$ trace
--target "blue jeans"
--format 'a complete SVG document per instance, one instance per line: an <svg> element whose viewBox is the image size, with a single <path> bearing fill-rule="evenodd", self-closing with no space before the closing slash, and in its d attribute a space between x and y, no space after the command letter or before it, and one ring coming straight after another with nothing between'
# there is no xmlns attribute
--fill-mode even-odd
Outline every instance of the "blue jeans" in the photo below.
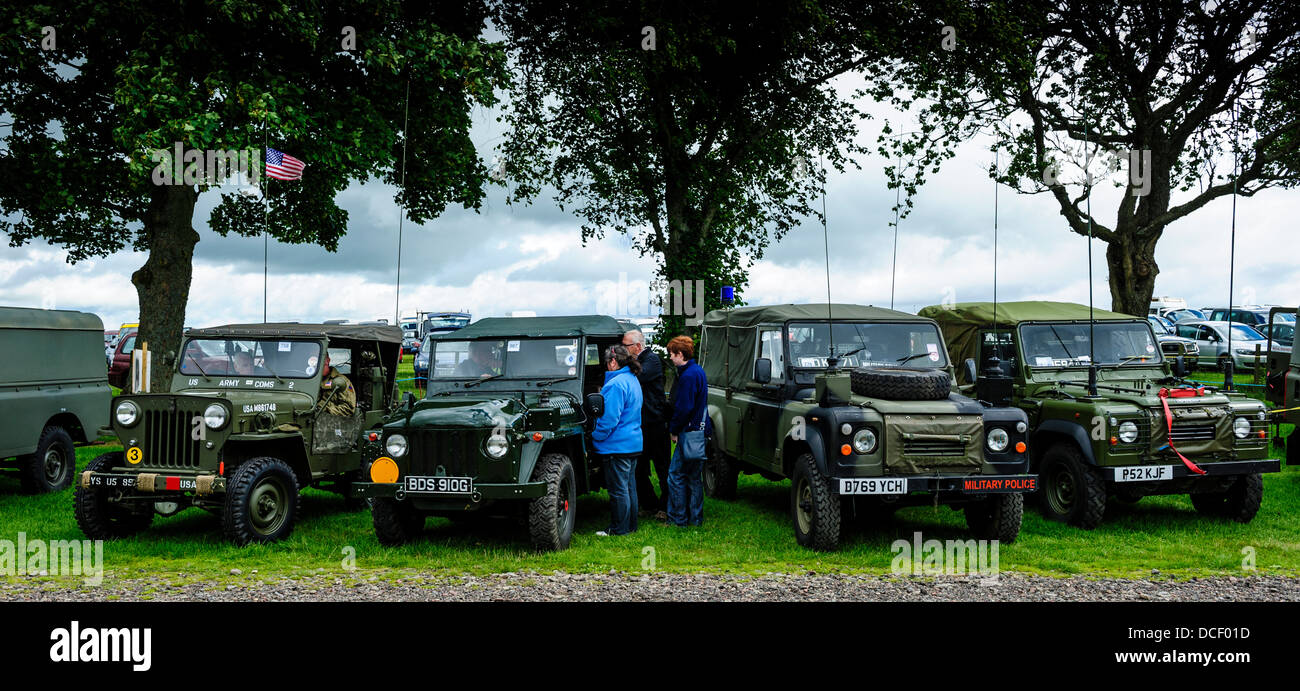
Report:
<svg viewBox="0 0 1300 691"><path fill-rule="evenodd" d="M635 489L635 471L638 455L608 455L604 456L605 482L610 499L611 511L611 521L607 531L612 535L622 535L637 531L638 498Z"/></svg>
<svg viewBox="0 0 1300 691"><path fill-rule="evenodd" d="M678 445L674 450L668 473L669 497L667 512L670 522L677 526L702 525L703 515L703 499L702 460L686 460L681 457L682 447Z"/></svg>

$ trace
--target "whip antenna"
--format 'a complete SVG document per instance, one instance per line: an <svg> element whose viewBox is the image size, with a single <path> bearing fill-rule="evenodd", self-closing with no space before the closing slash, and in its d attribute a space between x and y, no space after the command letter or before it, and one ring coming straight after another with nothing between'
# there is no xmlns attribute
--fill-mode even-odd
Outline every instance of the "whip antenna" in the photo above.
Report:
<svg viewBox="0 0 1300 691"><path fill-rule="evenodd" d="M1232 308L1234 292L1235 260L1235 216L1237 201L1237 187L1239 158L1236 109L1234 105L1233 113L1234 135L1234 159L1232 205L1230 228L1229 296L1226 315L1227 329L1227 360L1225 364L1224 383L1226 391L1232 391L1234 387L1233 377L1235 366L1235 356L1232 346L1233 325L1232 320Z"/></svg>
<svg viewBox="0 0 1300 691"><path fill-rule="evenodd" d="M1085 168L1084 183L1088 190L1086 201L1086 208L1088 231L1088 281L1089 303L1089 361L1088 390L1089 396L1098 396L1097 385L1098 369L1095 354L1095 325L1093 288L1092 243L1093 237L1090 205L1091 197L1091 173L1090 168L1091 148L1085 148ZM1088 121L1085 117L1085 147L1089 144Z"/></svg>
<svg viewBox="0 0 1300 691"><path fill-rule="evenodd" d="M823 211L822 218L825 254L825 264L827 287L828 331L829 354L827 360L827 364L830 369L836 369L839 360L835 356L835 349L833 337L833 324L831 294L831 279L829 261L829 247L826 212L826 191L827 177L823 158L819 154L819 161L821 165L823 174L822 187L822 203Z"/></svg>
<svg viewBox="0 0 1300 691"><path fill-rule="evenodd" d="M397 253L396 287L394 324L401 328L400 315L400 280L402 245L402 233L404 217L404 208L399 204L399 239ZM403 143L401 183L401 192L405 191L406 156L409 139L409 103L410 81L409 75L406 86L406 102L404 108Z"/></svg>

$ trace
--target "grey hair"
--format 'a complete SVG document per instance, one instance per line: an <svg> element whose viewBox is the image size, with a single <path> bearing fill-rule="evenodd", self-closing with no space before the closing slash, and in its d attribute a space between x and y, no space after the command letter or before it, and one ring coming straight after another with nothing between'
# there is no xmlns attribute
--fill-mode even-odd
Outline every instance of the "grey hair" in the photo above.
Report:
<svg viewBox="0 0 1300 691"><path fill-rule="evenodd" d="M624 335L630 337L634 344L644 345L645 341L643 332L637 329L627 331Z"/></svg>

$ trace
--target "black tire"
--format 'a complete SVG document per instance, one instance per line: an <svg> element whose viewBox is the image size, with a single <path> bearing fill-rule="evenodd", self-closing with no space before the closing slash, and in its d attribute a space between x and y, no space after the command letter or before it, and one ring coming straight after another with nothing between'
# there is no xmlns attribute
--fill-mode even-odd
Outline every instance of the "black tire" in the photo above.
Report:
<svg viewBox="0 0 1300 691"><path fill-rule="evenodd" d="M978 540L995 540L1003 544L1013 544L1019 534L1023 518L1024 494L996 494L981 502L965 505L964 510L967 525Z"/></svg>
<svg viewBox="0 0 1300 691"><path fill-rule="evenodd" d="M1300 433L1294 428L1292 432L1285 440L1286 454L1286 462L1288 466L1293 466L1300 465Z"/></svg>
<svg viewBox="0 0 1300 691"><path fill-rule="evenodd" d="M1246 475L1238 476L1227 490L1215 493L1202 493L1189 495L1194 507L1201 514L1218 518L1225 518L1242 523L1250 523L1258 512L1262 502L1263 486L1262 477L1258 472Z"/></svg>
<svg viewBox="0 0 1300 691"><path fill-rule="evenodd" d="M796 460L791 487L791 516L797 542L802 546L821 551L832 551L838 548L841 532L841 507L840 498L832 493L827 479L821 474L811 453L805 453Z"/></svg>
<svg viewBox="0 0 1300 691"><path fill-rule="evenodd" d="M291 468L282 460L271 457L258 457L246 461L235 469L227 486L222 522L224 535L236 544L242 546L252 543L271 543L287 538L292 532L299 505L299 491L297 479Z"/></svg>
<svg viewBox="0 0 1300 691"><path fill-rule="evenodd" d="M851 389L854 393L865 396L890 400L943 400L948 398L951 390L951 380L947 372L942 370L895 368L858 368L851 371L850 376Z"/></svg>
<svg viewBox="0 0 1300 691"><path fill-rule="evenodd" d="M21 470L21 490L32 494L56 492L70 486L75 471L75 450L71 436L61 427L53 425L44 428L38 442L35 452L26 458Z"/></svg>
<svg viewBox="0 0 1300 691"><path fill-rule="evenodd" d="M383 546L395 546L408 543L419 537L425 525L425 516L408 503L391 498L377 497L371 501L372 519L377 540Z"/></svg>
<svg viewBox="0 0 1300 691"><path fill-rule="evenodd" d="M74 490L74 515L78 525L87 538L95 540L112 540L132 536L148 528L152 521L154 514L152 505L143 505L141 512L134 512L120 504L109 501L114 494L120 495L122 491L99 487L78 487ZM98 456L87 464L85 471L102 472L121 466L123 462L123 452L118 451Z"/></svg>
<svg viewBox="0 0 1300 691"><path fill-rule="evenodd" d="M565 454L551 453L541 456L532 474L533 481L545 481L547 493L529 502L528 525L532 546L539 551L557 551L568 549L576 521L576 480L572 462Z"/></svg>
<svg viewBox="0 0 1300 691"><path fill-rule="evenodd" d="M706 496L718 499L728 500L736 498L739 469L735 460L728 457L719 449L710 443L709 448L709 457L702 465L702 480Z"/></svg>
<svg viewBox="0 0 1300 691"><path fill-rule="evenodd" d="M1093 529L1099 524L1104 515L1107 496L1105 482L1096 471L1087 466L1079 450L1071 443L1058 443L1051 447L1045 454L1040 467L1040 488L1039 492L1042 508L1047 518L1085 529Z"/></svg>

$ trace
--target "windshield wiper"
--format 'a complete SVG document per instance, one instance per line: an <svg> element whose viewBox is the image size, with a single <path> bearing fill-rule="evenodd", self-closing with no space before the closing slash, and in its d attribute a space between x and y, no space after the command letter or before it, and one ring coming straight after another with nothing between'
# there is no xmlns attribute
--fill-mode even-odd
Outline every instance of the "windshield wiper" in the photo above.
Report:
<svg viewBox="0 0 1300 691"><path fill-rule="evenodd" d="M187 353L187 357L194 363L196 367L204 378L206 380L210 379L197 360L192 353Z"/></svg>
<svg viewBox="0 0 1300 691"><path fill-rule="evenodd" d="M905 363L911 360L916 358L930 355L929 351L920 353L913 354L897 360L899 364Z"/></svg>
<svg viewBox="0 0 1300 691"><path fill-rule="evenodd" d="M482 383L491 380L504 376L504 372L500 374L494 374L471 381L464 384L464 388L468 388Z"/></svg>
<svg viewBox="0 0 1300 691"><path fill-rule="evenodd" d="M279 383L283 384L284 382L282 378L271 368L264 357L263 360L262 367L272 374L276 378ZM328 375L328 372L323 373Z"/></svg>
<svg viewBox="0 0 1300 691"><path fill-rule="evenodd" d="M570 376L561 377L548 380L539 381L534 383L534 386L539 387L552 385L559 382L570 380L579 378L576 375L568 375Z"/></svg>
<svg viewBox="0 0 1300 691"><path fill-rule="evenodd" d="M1116 366L1122 366L1133 360L1141 358L1154 358L1154 355L1135 355L1123 358L1120 362L1116 363Z"/></svg>
<svg viewBox="0 0 1300 691"><path fill-rule="evenodd" d="M1075 358L1070 352L1064 341L1053 325L1049 325L1049 328L1056 337L1059 343L1069 359L1074 360Z"/></svg>

